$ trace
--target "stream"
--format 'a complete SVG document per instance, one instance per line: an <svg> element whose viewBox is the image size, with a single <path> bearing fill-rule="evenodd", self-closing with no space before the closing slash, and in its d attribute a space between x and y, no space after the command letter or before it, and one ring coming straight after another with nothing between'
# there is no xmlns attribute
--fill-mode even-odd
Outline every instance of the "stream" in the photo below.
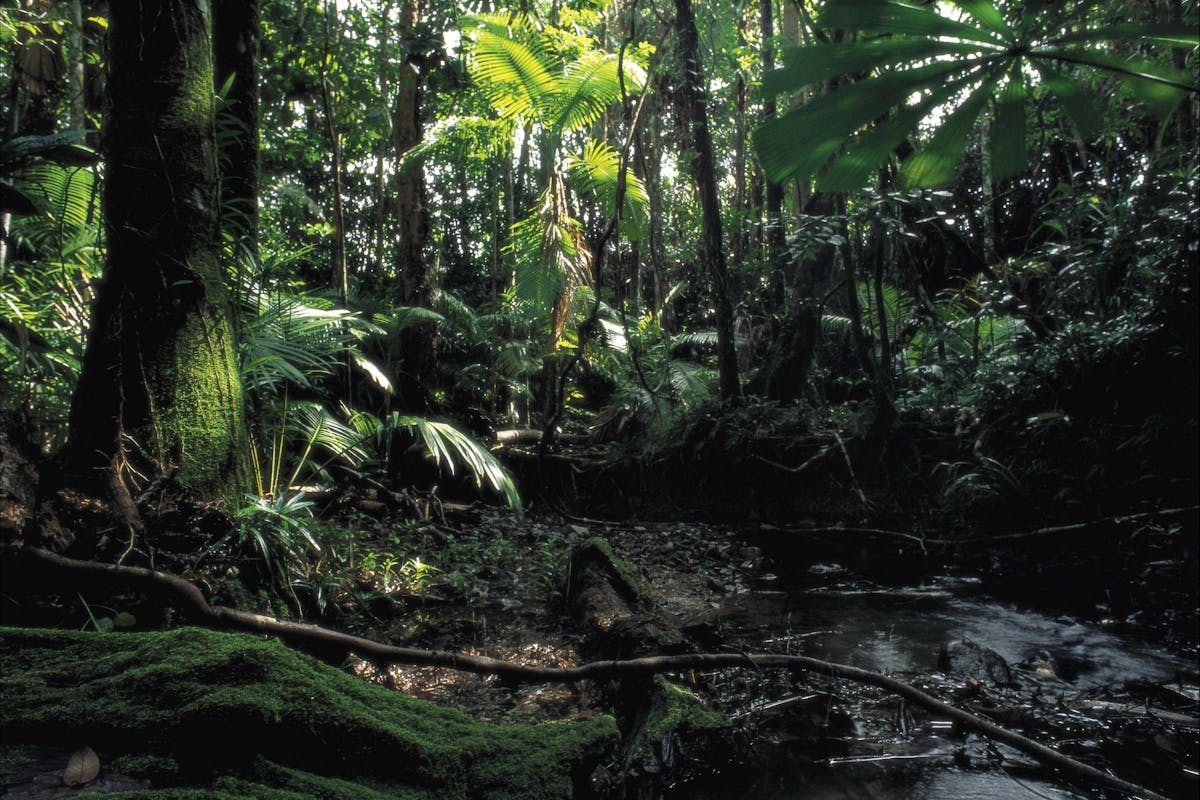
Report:
<svg viewBox="0 0 1200 800"><path fill-rule="evenodd" d="M761 538L748 549L747 591L728 596L722 605L721 617L747 649L799 654L894 675L903 679L920 677L928 687L963 680L939 674L938 652L945 644L966 638L998 653L1013 669L1015 686L995 690L1014 706L1032 709L1077 735L1052 742L1073 754L1105 749L1105 733L1113 728L1108 712L1142 713L1146 700L1129 695L1133 687L1151 687L1179 700L1184 712L1167 720L1192 743L1177 761L1176 773L1159 783L1169 795L1196 796L1196 758L1197 630L1175 631L1166 643L1161 631L1141 632L1136 626L1103 618L1103 604L1091 618L1020 606L998 598L986 576L959 574L923 577L899 562L853 560L857 568L827 558L797 570L795 553ZM1099 796L1061 781L1028 757L972 735L965 737L922 710L908 710L896 700L834 689L808 703L823 708L830 733L822 749L804 736L786 732L767 744L772 753L750 770L732 769L728 775L711 775L673 787L664 797L727 800L736 798L844 800L863 798L1000 798L1083 798ZM734 712L751 718L786 702L770 698ZM1038 666L1052 666L1054 675L1035 672ZM1045 732L1033 731L1029 735L1047 742ZM836 733L834 721L839 715L846 720Z"/></svg>

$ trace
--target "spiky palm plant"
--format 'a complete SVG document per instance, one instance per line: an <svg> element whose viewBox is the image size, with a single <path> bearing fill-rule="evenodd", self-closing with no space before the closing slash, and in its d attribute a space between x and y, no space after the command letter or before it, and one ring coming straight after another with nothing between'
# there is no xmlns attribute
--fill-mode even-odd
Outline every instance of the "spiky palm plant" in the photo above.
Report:
<svg viewBox="0 0 1200 800"><path fill-rule="evenodd" d="M508 249L516 265L515 297L543 312L550 311L550 346L558 343L565 327L574 289L591 283L592 255L582 235L582 227L573 214L568 189L601 208L607 217L616 212L617 185L624 180L624 197L620 214L622 234L631 239L643 236L649 203L645 189L637 176L621 168L619 156L611 146L583 134L615 103L645 87L645 73L638 63L615 54L592 50L564 63L550 46L545 32L536 31L523 17L485 16L464 17L463 27L470 39L470 72L498 114L509 124L508 135L519 125L538 132L544 182L536 206L514 226ZM562 156L569 136L583 139L580 147Z"/></svg>

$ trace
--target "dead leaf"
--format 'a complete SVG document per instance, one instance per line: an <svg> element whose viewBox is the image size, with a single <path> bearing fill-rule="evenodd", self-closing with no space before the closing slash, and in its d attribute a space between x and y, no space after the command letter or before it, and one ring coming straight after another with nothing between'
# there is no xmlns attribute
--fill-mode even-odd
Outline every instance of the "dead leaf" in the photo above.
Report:
<svg viewBox="0 0 1200 800"><path fill-rule="evenodd" d="M93 749L85 745L73 753L70 758L63 776L63 783L68 786L75 786L87 784L98 776L100 769L99 758Z"/></svg>

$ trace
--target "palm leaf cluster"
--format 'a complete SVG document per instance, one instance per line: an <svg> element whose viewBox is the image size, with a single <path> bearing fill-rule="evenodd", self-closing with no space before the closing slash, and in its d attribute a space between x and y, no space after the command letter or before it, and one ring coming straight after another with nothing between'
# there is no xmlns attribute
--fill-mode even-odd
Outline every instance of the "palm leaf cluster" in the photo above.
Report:
<svg viewBox="0 0 1200 800"><path fill-rule="evenodd" d="M639 240L646 229L648 197L643 183L621 164L618 153L610 144L584 135L611 106L645 87L645 72L639 65L616 54L593 50L563 64L545 36L521 18L483 15L461 20L470 38L470 73L502 120L521 124L539 136L546 182L535 207L513 227L507 249L516 269L516 297L538 310L550 312L550 346L557 344L566 325L574 287L590 284L592 257L566 191L568 183L581 198L594 204L607 217L618 216L622 235ZM572 135L582 143L559 162L559 152ZM619 212L615 204L622 190L623 198Z"/></svg>
<svg viewBox="0 0 1200 800"><path fill-rule="evenodd" d="M1097 133L1102 116L1092 84L1074 68L1081 67L1116 77L1156 113L1166 114L1195 88L1194 77L1178 72L1164 60L1141 55L1145 45L1196 46L1200 40L1194 20L1183 24L1115 24L1078 28L1067 23L1076 4L1067 3L1035 12L1015 3L998 6L990 0L956 0L946 3L910 3L897 0L842 0L827 3L819 21L826 30L857 31L863 36L790 49L785 56L785 66L765 76L764 91L773 94L815 90L833 80L839 85L761 127L754 136L763 167L774 180L815 180L818 190L851 191L866 185L922 124L933 120L932 130L899 168L900 184L917 188L937 187L953 179L979 117L991 108L994 128L990 156L996 181L1018 174L1026 163L1026 104L1035 93L1050 92L1069 117L1078 135L1086 139Z"/></svg>

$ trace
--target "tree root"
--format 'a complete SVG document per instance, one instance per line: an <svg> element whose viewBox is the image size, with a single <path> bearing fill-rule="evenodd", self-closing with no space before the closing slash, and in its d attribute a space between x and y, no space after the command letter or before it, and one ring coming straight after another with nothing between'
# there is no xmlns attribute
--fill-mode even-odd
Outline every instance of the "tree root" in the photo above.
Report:
<svg viewBox="0 0 1200 800"><path fill-rule="evenodd" d="M43 592L46 586L69 582L72 592L84 588L128 587L173 603L190 622L209 627L276 636L293 647L338 664L351 654L380 665L395 664L438 666L479 674L492 674L512 683L567 682L615 679L664 672L729 668L780 668L812 672L882 688L958 723L961 727L1010 746L1063 773L1076 782L1103 787L1148 800L1166 800L1161 795L1076 760L1017 733L944 702L907 683L867 670L798 655L709 653L646 657L624 660L601 660L570 668L544 668L514 664L493 658L394 646L318 627L210 605L196 585L176 576L144 568L75 560L37 548L26 548L5 559L6 585L16 578L26 585L31 581Z"/></svg>

